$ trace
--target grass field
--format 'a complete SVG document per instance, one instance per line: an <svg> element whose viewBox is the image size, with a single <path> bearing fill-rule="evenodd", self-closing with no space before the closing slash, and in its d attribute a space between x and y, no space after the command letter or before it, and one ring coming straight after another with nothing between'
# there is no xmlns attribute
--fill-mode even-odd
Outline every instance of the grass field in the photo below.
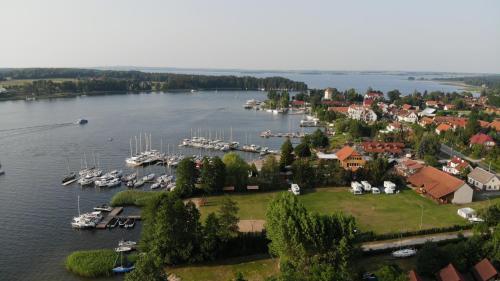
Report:
<svg viewBox="0 0 500 281"><path fill-rule="evenodd" d="M219 262L215 264L193 265L184 267L168 268L167 271L170 275L172 273L182 278L183 281L197 281L201 280L208 281L232 280L237 272L242 272L246 280L252 281L263 280L267 277L279 274L278 259L274 259L265 257L254 258L250 257L242 259L235 259ZM400 259L396 260L389 255L378 255L359 258L354 261L353 266L358 269L371 272L375 271L384 265L392 264L396 264L406 272L416 267L415 266L416 258Z"/></svg>
<svg viewBox="0 0 500 281"><path fill-rule="evenodd" d="M343 211L354 216L363 231L373 231L377 233L385 233L418 230L420 226L420 220L423 206L423 220L422 229L437 227L443 227L466 223L466 221L457 215L457 209L464 206L450 205L439 205L428 199L419 195L412 190L405 190L398 194L390 195L381 194L377 195L368 194L359 196L353 195L344 188L321 188L307 191L299 197L308 210L324 213L332 213L338 211ZM239 213L240 219L264 219L267 205L278 192L269 192L265 193L229 195L236 201L240 209ZM200 210L204 218L208 213L217 211L222 196L207 197L207 202ZM468 204L468 206L478 209L490 203L486 201ZM500 200L498 198L490 201L492 203Z"/></svg>
<svg viewBox="0 0 500 281"><path fill-rule="evenodd" d="M278 259L272 259L266 256L259 257L249 257L222 261L218 261L217 264L208 264L192 266L170 268L166 269L169 274L174 274L182 278L183 281L193 281L202 280L206 281L233 280L237 272L241 272L244 276L246 280L253 281L263 280L267 277L275 275L279 272L278 263Z"/></svg>

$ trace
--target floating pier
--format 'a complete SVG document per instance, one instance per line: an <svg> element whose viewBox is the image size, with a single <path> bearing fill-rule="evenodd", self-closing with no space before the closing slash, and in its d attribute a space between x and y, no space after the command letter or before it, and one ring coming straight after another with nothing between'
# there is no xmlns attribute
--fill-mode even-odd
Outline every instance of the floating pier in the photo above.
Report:
<svg viewBox="0 0 500 281"><path fill-rule="evenodd" d="M123 211L123 207L114 207L112 211L108 213L106 217L95 227L98 229L106 229L111 220L116 217Z"/></svg>

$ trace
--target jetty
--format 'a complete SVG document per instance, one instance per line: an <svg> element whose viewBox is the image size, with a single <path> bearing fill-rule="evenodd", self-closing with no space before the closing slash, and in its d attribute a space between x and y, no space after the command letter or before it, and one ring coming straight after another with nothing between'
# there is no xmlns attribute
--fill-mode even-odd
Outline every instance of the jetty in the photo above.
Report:
<svg viewBox="0 0 500 281"><path fill-rule="evenodd" d="M106 217L95 227L98 229L106 229L111 220L116 217L123 211L123 207L114 207L112 211L108 213Z"/></svg>
<svg viewBox="0 0 500 281"><path fill-rule="evenodd" d="M266 131L261 132L260 137L266 138L277 137L299 138L302 138L309 134L302 132L298 132L280 133L274 133L270 130L266 130Z"/></svg>

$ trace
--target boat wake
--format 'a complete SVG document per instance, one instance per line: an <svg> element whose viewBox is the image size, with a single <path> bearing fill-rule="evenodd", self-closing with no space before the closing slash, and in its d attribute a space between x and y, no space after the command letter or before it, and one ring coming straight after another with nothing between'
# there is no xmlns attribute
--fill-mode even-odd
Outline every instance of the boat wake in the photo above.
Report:
<svg viewBox="0 0 500 281"><path fill-rule="evenodd" d="M0 139L22 135L46 131L62 127L70 126L74 126L76 124L72 123L58 123L54 124L42 125L34 126L22 127L18 128L0 129Z"/></svg>

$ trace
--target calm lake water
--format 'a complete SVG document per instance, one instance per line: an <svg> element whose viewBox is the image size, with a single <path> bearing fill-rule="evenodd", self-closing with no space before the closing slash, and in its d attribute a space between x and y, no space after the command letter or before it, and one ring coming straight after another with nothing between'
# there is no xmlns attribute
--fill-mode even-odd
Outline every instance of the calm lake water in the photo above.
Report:
<svg viewBox="0 0 500 281"><path fill-rule="evenodd" d="M108 189L82 188L76 185L65 187L60 185L61 176L67 172L67 160L72 170L79 170L84 153L90 163L95 156L103 170L122 169L127 173L133 171L125 167L124 159L129 155L129 139L141 133L151 133L154 148L176 150L180 140L190 136L191 129L198 130L206 134L210 131L224 131L224 137L229 138L230 127L233 129L233 138L241 143L249 142L278 149L283 139L260 139L259 132L268 129L285 132L292 128L297 131L300 115L283 115L274 116L269 113L243 109L242 104L248 99L264 99L266 94L262 92L222 91L216 92L177 93L153 93L84 97L30 102L20 101L0 103L0 159L6 174L0 177L0 280L83 280L64 270L64 258L73 251L84 249L113 248L120 239L139 239L140 224L130 231L124 229L85 231L74 231L70 226L71 218L77 214L77 199L80 195L81 211L89 211L96 205L109 202L112 195L126 187ZM405 76L365 76L317 74L313 75L293 74L298 76L289 78L304 81L313 87L335 86L341 89L353 87L364 91L369 86L382 90L398 88L406 92L417 90L455 90L455 87L424 81L408 81ZM164 172L162 167L155 166L139 170L141 174L152 172L158 174ZM88 119L90 124L83 126L68 124L81 117ZM199 154L199 150L190 149L179 151L186 154ZM128 208L127 213L139 213L138 209ZM248 159L257 158L254 154L243 154ZM273 74L258 74L265 77ZM160 148L161 139L164 145Z"/></svg>

